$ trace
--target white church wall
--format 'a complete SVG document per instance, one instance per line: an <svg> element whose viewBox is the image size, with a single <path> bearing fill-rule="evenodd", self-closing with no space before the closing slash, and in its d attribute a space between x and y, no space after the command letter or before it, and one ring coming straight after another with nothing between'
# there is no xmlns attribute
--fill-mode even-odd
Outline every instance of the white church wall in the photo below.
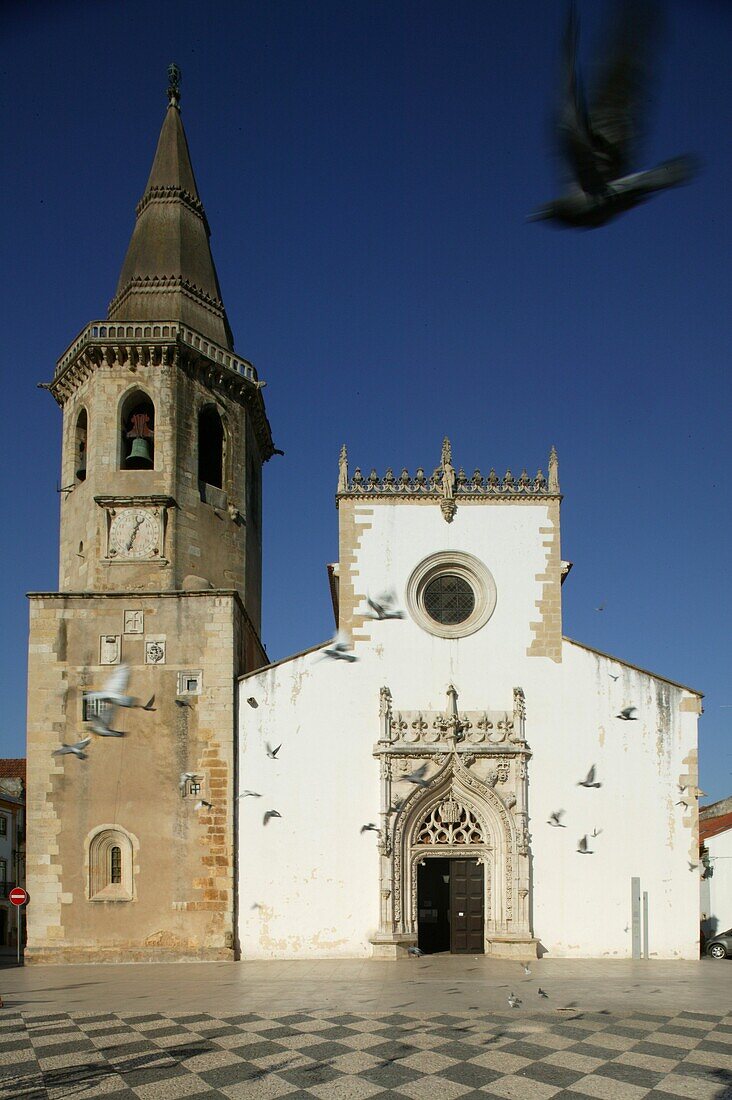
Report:
<svg viewBox="0 0 732 1100"><path fill-rule="evenodd" d="M426 632L409 616L400 621L367 622L355 631L357 663L335 662L313 652L246 677L240 682L240 788L260 791L263 797L239 800L240 941L243 958L369 956L379 913L379 861L375 833L359 833L363 823L379 823L380 771L371 753L378 738L379 687L390 687L394 710L444 710L448 684L456 686L460 710L513 709L513 688L520 685L526 693L526 735L531 748L529 804L533 862L533 931L551 955L630 955L630 877L637 874L650 899L650 951L658 957L695 957L699 907L687 862L693 851L697 817L675 806L680 778L691 766L696 783L696 714L678 712L682 691L570 643L564 643L563 663L529 655L546 562L545 529L552 524L546 503L462 506L449 526L435 505L370 502L355 510L361 533L352 572L355 590L363 595L394 587L401 607L409 575L422 559L438 551L455 550L474 555L490 569L497 587L496 609L485 627L463 639L444 639ZM591 857L576 854L578 837L600 828ZM603 787L593 791L575 786L594 762ZM613 718L621 705L638 705L641 720L626 723ZM567 829L546 826L549 811L565 808ZM263 812L272 807L284 815L262 827ZM265 742L283 746L276 761L266 757ZM258 701L256 710L245 703L249 695Z"/></svg>
<svg viewBox="0 0 732 1100"><path fill-rule="evenodd" d="M631 952L631 878L640 877L640 889L649 894L649 953L664 958L698 958L698 871L689 871L689 862L696 864L697 822L695 802L689 810L674 804L682 798L678 785L697 783L696 714L678 709L682 700L694 698L681 689L570 642L565 642L551 722L533 713L527 691L527 736L534 754L531 767L530 800L533 867L534 932L551 955L629 956ZM586 789L576 784L595 763L600 789ZM562 808L566 830L545 825L550 811ZM623 706L636 705L637 721L624 721L615 717ZM587 834L592 856L577 853L578 839Z"/></svg>
<svg viewBox="0 0 732 1100"><path fill-rule="evenodd" d="M709 930L706 936L732 929L732 827L724 832L707 839L704 843L709 853L712 873L704 882L708 899L708 908L704 909L705 925Z"/></svg>

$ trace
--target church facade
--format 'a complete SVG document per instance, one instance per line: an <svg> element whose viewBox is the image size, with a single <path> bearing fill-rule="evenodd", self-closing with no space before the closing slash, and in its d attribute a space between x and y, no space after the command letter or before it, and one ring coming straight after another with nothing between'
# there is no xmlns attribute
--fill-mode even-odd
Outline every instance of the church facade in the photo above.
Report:
<svg viewBox="0 0 732 1100"><path fill-rule="evenodd" d="M447 439L434 473L351 473L344 447L338 474L339 553L329 572L338 640L270 665L261 643L261 469L275 451L256 368L235 352L180 115L178 72L172 67L169 106L108 318L88 324L60 359L48 388L63 413L59 591L30 594L28 712L28 961L398 956L410 948L526 958L540 954L621 957L639 953L644 928L654 957L687 958L698 955L697 727L700 693L566 639L562 633L561 587L569 568L561 555L559 463L552 449L546 477L456 471ZM113 708L95 695L109 683L126 700Z"/></svg>

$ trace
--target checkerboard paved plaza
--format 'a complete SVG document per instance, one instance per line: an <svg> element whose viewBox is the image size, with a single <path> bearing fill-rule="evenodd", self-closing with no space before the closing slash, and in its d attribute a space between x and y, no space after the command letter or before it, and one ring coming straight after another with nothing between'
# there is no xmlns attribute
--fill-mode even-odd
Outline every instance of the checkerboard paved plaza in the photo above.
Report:
<svg viewBox="0 0 732 1100"><path fill-rule="evenodd" d="M397 1097L430 1100L496 1097L523 1100L599 1098L603 1100L677 1099L716 1100L732 1097L732 1002L726 1012L679 1011L675 1014L560 1011L533 1013L521 1009L490 1013L394 1012L377 1014L332 1010L216 1015L206 1012L75 1013L2 1010L0 1017L0 1097L60 1100L72 1097L137 1097L148 1100L188 1097L269 1098L305 1096L337 1100Z"/></svg>

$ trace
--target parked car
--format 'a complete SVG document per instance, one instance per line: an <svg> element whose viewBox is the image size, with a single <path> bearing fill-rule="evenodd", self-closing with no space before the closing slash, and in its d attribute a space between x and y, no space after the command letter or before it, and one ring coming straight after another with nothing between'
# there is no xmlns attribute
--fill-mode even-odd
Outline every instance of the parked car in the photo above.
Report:
<svg viewBox="0 0 732 1100"><path fill-rule="evenodd" d="M732 928L724 932L715 935L708 940L706 946L706 953L711 957L715 959L723 959L728 957L732 957Z"/></svg>

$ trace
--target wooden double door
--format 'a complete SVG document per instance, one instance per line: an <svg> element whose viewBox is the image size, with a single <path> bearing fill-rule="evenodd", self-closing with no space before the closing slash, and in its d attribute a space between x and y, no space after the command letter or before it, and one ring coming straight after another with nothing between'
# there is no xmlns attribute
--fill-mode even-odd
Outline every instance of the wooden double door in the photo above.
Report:
<svg viewBox="0 0 732 1100"><path fill-rule="evenodd" d="M423 865L418 866L418 946L427 953L443 952L476 954L484 952L484 866L475 859L449 858L426 858Z"/></svg>

